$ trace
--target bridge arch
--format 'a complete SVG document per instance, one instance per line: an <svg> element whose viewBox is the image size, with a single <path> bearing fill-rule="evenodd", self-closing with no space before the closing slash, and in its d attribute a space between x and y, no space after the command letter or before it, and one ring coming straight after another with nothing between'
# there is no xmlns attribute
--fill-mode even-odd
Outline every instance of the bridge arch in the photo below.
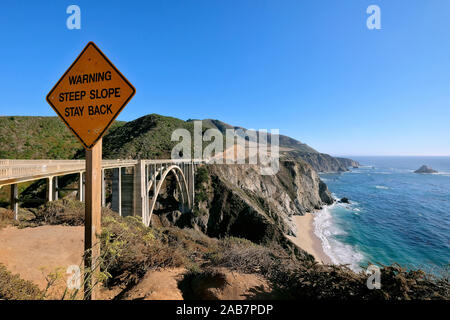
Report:
<svg viewBox="0 0 450 320"><path fill-rule="evenodd" d="M173 173L177 182L177 185L180 191L183 205L187 204L188 208L191 208L191 200L189 196L188 186L186 178L184 173L182 169L177 165L171 165L166 168L162 168L156 172L154 174L152 178L149 182L147 190L147 196L153 185L156 181L156 177L160 176L160 178L150 204L145 224L148 226L150 225L151 219L156 203L158 197L163 184L166 178L169 173ZM181 181L179 180L181 176Z"/></svg>

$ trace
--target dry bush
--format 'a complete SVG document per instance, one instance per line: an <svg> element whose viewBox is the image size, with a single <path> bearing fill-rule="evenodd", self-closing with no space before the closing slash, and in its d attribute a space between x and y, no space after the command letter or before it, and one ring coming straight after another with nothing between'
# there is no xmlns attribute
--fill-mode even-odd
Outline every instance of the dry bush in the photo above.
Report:
<svg viewBox="0 0 450 320"><path fill-rule="evenodd" d="M55 225L84 226L85 212L85 203L79 201L74 199L66 198L45 203L35 210L34 214L35 218L29 221L21 222L22 227L30 226L34 226L46 224ZM112 213L113 211L107 208L102 208L102 215L106 215Z"/></svg>
<svg viewBox="0 0 450 320"><path fill-rule="evenodd" d="M12 225L14 222L14 211L8 209L2 208L0 208L0 229L7 226L8 225Z"/></svg>
<svg viewBox="0 0 450 320"><path fill-rule="evenodd" d="M157 229L144 226L139 218L131 217L127 217L123 218L114 213L108 213L103 215L102 220L102 233L101 242L104 259L103 268L107 267L107 271L110 275L108 282L109 285L115 285L119 284L132 285L142 278L149 269L154 269L170 267L176 267L188 265L203 252L206 251L205 246L207 237L183 231L177 228L165 228Z"/></svg>
<svg viewBox="0 0 450 320"><path fill-rule="evenodd" d="M76 226L84 225L84 211L85 207L84 203L75 200L67 199L61 199L54 201L48 202L43 205L39 207L35 213L36 218L31 222L35 223L44 224L49 224L53 225L60 224Z"/></svg>
<svg viewBox="0 0 450 320"><path fill-rule="evenodd" d="M6 268L3 264L0 264L0 299L11 300L37 300L42 298L43 294L36 285L29 281L23 280L17 275L12 275Z"/></svg>

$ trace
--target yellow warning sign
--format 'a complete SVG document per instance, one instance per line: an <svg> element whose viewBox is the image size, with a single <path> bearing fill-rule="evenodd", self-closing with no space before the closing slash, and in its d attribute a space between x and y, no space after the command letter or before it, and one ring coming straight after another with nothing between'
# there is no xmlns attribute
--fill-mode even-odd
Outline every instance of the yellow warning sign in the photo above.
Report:
<svg viewBox="0 0 450 320"><path fill-rule="evenodd" d="M47 96L48 102L68 127L81 142L86 149L91 149L104 134L128 102L135 95L135 89L99 49L93 42L89 42L74 62L64 74Z"/></svg>

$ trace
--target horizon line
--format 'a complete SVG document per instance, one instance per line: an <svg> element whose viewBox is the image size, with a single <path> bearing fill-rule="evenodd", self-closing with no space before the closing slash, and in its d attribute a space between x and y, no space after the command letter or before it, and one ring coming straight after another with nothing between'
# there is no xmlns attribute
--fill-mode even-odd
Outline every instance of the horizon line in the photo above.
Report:
<svg viewBox="0 0 450 320"><path fill-rule="evenodd" d="M380 154L376 155L369 155L371 154L365 155L359 155L355 154L351 155L342 155L330 154L334 157L450 157L450 154L446 155L391 155L393 154L388 155L384 155Z"/></svg>

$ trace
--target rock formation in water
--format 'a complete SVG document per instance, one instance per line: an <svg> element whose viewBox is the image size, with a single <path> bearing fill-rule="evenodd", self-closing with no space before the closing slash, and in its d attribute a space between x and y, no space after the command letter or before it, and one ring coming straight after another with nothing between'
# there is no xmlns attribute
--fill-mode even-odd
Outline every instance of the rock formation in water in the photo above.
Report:
<svg viewBox="0 0 450 320"><path fill-rule="evenodd" d="M349 204L350 203L349 199L345 197L344 197L338 201L340 202L338 203L342 203Z"/></svg>
<svg viewBox="0 0 450 320"><path fill-rule="evenodd" d="M426 165L422 165L420 168L413 172L415 173L424 174L428 174L437 173L439 172Z"/></svg>

